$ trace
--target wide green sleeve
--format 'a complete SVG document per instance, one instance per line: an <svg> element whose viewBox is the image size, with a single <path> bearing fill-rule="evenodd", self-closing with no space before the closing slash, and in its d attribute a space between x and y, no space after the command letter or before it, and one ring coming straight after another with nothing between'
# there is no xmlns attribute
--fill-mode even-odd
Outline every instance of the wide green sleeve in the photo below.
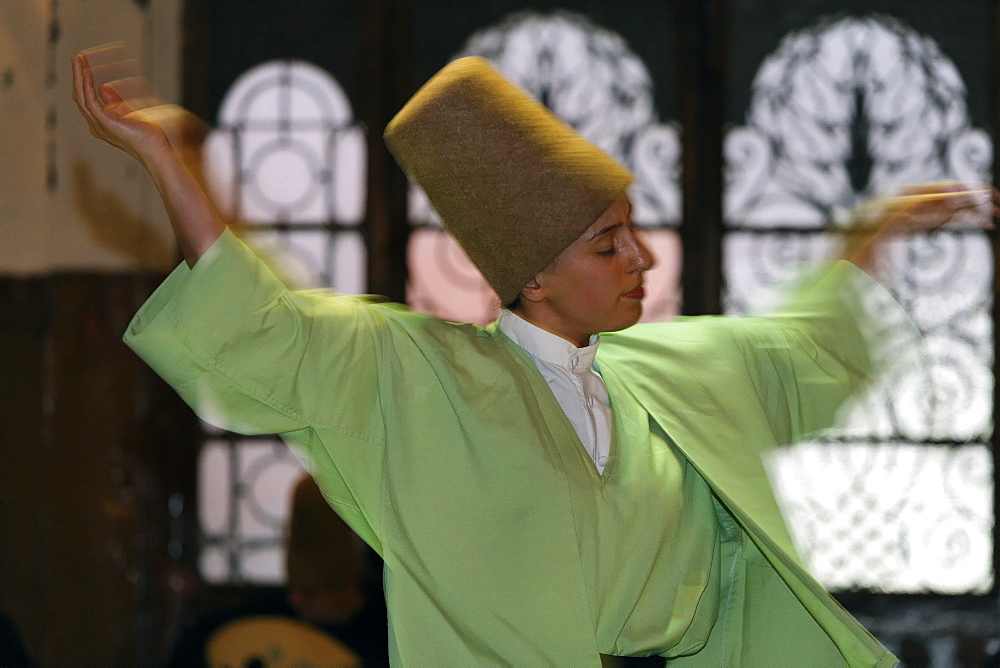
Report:
<svg viewBox="0 0 1000 668"><path fill-rule="evenodd" d="M838 262L803 281L791 293L785 305L769 316L737 319L734 324L734 340L742 349L749 377L772 428L777 444L796 442L834 425L840 408L848 398L857 393L881 369L885 352L880 349L889 323L906 322L899 306L867 274L848 262Z"/></svg>
<svg viewBox="0 0 1000 668"><path fill-rule="evenodd" d="M257 255L227 230L192 269L182 263L164 282L135 316L123 339L207 422L238 433L279 433L319 427L369 442L383 441L378 408L376 326L373 311L357 298L335 298L325 291L290 292Z"/></svg>

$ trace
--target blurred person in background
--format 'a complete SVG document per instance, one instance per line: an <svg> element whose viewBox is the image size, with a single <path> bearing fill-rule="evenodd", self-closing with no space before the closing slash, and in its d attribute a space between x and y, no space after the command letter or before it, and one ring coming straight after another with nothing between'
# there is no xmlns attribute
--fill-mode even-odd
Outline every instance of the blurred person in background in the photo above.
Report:
<svg viewBox="0 0 1000 668"><path fill-rule="evenodd" d="M262 666L291 665L341 666L345 668L388 666L386 614L378 574L369 562L368 548L330 507L312 478L306 475L296 485L293 492L286 544L286 585L279 590L262 592L231 608L209 612L181 631L175 643L168 665L176 668L219 665L244 666L255 660Z"/></svg>

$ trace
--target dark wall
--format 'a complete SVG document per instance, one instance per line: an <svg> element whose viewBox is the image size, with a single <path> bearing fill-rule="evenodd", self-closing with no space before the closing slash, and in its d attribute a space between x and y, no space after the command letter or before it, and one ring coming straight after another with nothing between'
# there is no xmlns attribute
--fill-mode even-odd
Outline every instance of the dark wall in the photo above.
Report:
<svg viewBox="0 0 1000 668"><path fill-rule="evenodd" d="M0 416L7 442L0 474L0 608L15 622L33 659L40 665L152 665L168 628L170 599L178 593L165 590L177 568L166 556L168 535L167 498L184 483L174 474L181 459L190 469L191 418L174 397L120 340L127 322L160 278L142 276L58 275L41 279L0 279L0 376L3 380Z"/></svg>

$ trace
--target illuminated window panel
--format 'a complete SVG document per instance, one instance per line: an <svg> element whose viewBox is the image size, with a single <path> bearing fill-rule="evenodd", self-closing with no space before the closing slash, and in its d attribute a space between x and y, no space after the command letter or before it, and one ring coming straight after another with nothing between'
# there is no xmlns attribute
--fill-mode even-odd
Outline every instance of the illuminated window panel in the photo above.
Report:
<svg viewBox="0 0 1000 668"><path fill-rule="evenodd" d="M993 463L989 445L981 443L944 446L897 441L890 443L854 442L825 442L803 443L777 453L770 470L781 494L779 499L801 554L816 576L828 587L841 590L863 588L885 592L989 593L992 585Z"/></svg>
<svg viewBox="0 0 1000 668"><path fill-rule="evenodd" d="M204 443L199 459L198 502L201 531L200 570L206 581L214 583L242 583L273 584L284 579L284 529L294 485L306 473L287 445L276 438L265 439L213 439Z"/></svg>
<svg viewBox="0 0 1000 668"><path fill-rule="evenodd" d="M893 242L878 259L890 291L916 327L886 328L900 338L881 341L892 354L871 388L843 411L843 422L818 442L796 445L780 453L771 464L778 494L806 562L824 585L837 590L867 589L895 593L986 593L993 585L994 468L989 442L993 429L993 254L989 236L978 230L959 229ZM836 254L835 239L824 230L850 226L850 209L864 199L908 183L949 178L988 182L992 163L992 146L987 133L971 124L966 107L966 89L954 65L933 40L889 16L826 19L788 34L758 69L744 122L725 137L726 172L724 267L726 313L737 314L765 310L778 301L775 291L807 266ZM865 305L876 322L893 312L869 300Z"/></svg>
<svg viewBox="0 0 1000 668"><path fill-rule="evenodd" d="M274 61L254 67L235 81L220 107L218 126L211 131L204 148L207 178L222 211L241 225L240 232L283 270L296 287L330 286L344 293L363 291L366 270L365 253L357 228L364 216L366 158L364 132L354 120L349 102L335 80L326 71L302 61Z"/></svg>

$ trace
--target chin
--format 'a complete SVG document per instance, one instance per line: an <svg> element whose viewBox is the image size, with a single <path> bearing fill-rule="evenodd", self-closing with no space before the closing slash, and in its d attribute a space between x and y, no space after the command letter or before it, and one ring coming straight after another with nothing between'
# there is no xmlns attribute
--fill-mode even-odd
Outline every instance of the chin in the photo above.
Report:
<svg viewBox="0 0 1000 668"><path fill-rule="evenodd" d="M602 330L605 332L614 332L626 329L638 323L642 315L642 307L640 305L634 314L630 314L629 316L616 319L614 322L609 322L608 327Z"/></svg>
<svg viewBox="0 0 1000 668"><path fill-rule="evenodd" d="M619 329L624 329L633 326L639 322L643 314L644 310L642 302L640 300L635 306L624 325Z"/></svg>

